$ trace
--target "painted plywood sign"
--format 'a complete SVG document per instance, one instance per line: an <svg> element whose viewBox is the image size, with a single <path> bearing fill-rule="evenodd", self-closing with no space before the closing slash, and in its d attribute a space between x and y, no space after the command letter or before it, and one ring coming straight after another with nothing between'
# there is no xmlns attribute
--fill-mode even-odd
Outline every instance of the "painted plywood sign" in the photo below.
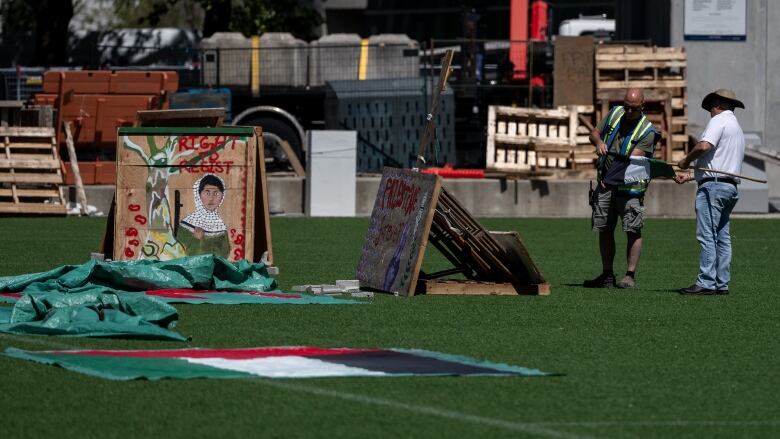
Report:
<svg viewBox="0 0 780 439"><path fill-rule="evenodd" d="M253 258L254 226L254 210L257 138L252 128L121 128L117 142L117 179L114 233L114 258L120 260L154 259L167 260L185 256L211 253L225 257L232 261Z"/></svg>
<svg viewBox="0 0 780 439"><path fill-rule="evenodd" d="M357 276L362 286L413 296L440 190L441 181L439 176L407 170L392 168L384 168L383 173L357 269Z"/></svg>

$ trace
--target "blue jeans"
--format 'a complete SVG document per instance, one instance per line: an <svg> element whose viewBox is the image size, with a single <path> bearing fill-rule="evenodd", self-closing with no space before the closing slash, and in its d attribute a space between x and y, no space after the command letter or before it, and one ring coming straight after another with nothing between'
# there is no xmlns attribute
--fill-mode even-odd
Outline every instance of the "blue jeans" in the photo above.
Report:
<svg viewBox="0 0 780 439"><path fill-rule="evenodd" d="M729 217L738 199L738 190L733 184L713 181L705 183L698 188L695 203L697 222L696 235L701 247L699 272L696 283L700 287L712 290L725 290L729 289L730 273L730 266L732 254L729 226Z"/></svg>

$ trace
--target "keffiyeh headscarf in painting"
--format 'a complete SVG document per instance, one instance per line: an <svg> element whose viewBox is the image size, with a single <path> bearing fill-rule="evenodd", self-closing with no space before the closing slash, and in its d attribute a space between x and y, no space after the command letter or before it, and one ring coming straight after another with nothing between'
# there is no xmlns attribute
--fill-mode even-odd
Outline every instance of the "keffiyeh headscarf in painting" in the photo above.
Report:
<svg viewBox="0 0 780 439"><path fill-rule="evenodd" d="M195 211L184 218L181 222L181 226L193 233L196 227L203 230L207 236L215 236L226 232L227 228L218 213L218 210L224 202L225 196L225 185L223 179L213 174L207 174L194 182L193 187L193 191L195 203ZM200 194L206 185L213 185L220 189L222 193L222 198L216 209L210 211L204 207Z"/></svg>

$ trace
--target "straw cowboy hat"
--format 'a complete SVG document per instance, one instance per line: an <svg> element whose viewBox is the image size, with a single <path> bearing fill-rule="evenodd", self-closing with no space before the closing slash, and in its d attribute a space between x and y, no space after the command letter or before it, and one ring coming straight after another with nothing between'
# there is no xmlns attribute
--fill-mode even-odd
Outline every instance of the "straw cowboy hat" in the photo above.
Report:
<svg viewBox="0 0 780 439"><path fill-rule="evenodd" d="M724 99L732 102L736 108L745 108L744 104L736 98L735 92L729 89L719 89L706 95L702 102L702 108L706 110L706 111L710 111L712 105L712 101L717 98Z"/></svg>

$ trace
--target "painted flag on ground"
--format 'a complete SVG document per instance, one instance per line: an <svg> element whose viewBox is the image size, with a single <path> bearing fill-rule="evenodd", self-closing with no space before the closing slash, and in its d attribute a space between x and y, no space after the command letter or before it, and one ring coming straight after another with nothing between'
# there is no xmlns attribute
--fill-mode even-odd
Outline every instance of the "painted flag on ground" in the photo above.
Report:
<svg viewBox="0 0 780 439"><path fill-rule="evenodd" d="M163 289L142 292L147 296L153 297L165 303L174 304L182 303L191 304L218 304L225 305L248 304L358 304L366 302L348 298L336 298L328 296L323 296L286 293L279 291L268 292L240 291L220 291L185 289ZM21 293L0 293L0 303L15 303L24 295Z"/></svg>
<svg viewBox="0 0 780 439"><path fill-rule="evenodd" d="M272 378L365 377L420 376L454 376L467 375L490 376L548 376L553 374L523 367L482 361L471 358L421 350L395 349L360 349L304 347L261 347L257 348L223 349L125 350L27 351L9 347L3 352L5 356L58 366L81 373L111 380L216 378L225 379Z"/></svg>
<svg viewBox="0 0 780 439"><path fill-rule="evenodd" d="M613 154L614 159L603 180L606 185L617 186L660 177L675 177L675 172L672 166L664 161L640 156L633 156L629 157Z"/></svg>

